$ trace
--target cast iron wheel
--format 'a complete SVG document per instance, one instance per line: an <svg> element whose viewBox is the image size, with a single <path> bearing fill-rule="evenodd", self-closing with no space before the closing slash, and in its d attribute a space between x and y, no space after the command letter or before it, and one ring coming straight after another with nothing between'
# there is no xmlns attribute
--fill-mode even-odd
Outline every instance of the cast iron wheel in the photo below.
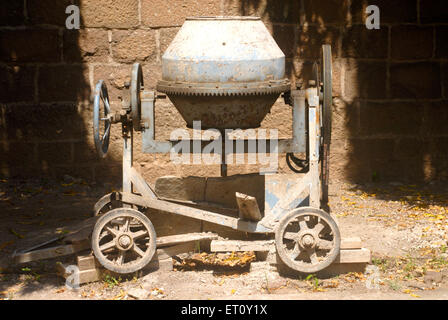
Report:
<svg viewBox="0 0 448 320"><path fill-rule="evenodd" d="M331 45L322 45L322 73L321 77L322 85L321 92L322 90L322 122L321 133L322 137L321 160L321 173L322 203L325 208L328 204L329 171L330 143L331 143L332 121L332 62Z"/></svg>
<svg viewBox="0 0 448 320"><path fill-rule="evenodd" d="M337 224L329 214L319 209L308 207L304 207L293 210L284 216L280 221L276 229L275 237L277 253L283 262L289 267L294 270L305 273L313 273L324 269L330 265L336 258L340 250L340 233Z"/></svg>
<svg viewBox="0 0 448 320"><path fill-rule="evenodd" d="M123 274L135 272L146 266L152 259L156 249L156 234L153 226L151 222L145 215L138 211L130 208L117 208L101 216L96 223L92 235L92 248L95 256L101 265L111 271Z"/></svg>
<svg viewBox="0 0 448 320"><path fill-rule="evenodd" d="M142 68L138 62L133 65L131 76L131 84L130 88L131 102L131 113L133 125L134 129L138 131L142 128L140 123L141 119L141 93L144 88Z"/></svg>
<svg viewBox="0 0 448 320"><path fill-rule="evenodd" d="M110 134L111 123L108 117L110 110L110 106L107 87L103 80L100 80L96 85L94 101L93 116L93 128L94 140L97 152L100 158L104 158L106 155L108 150ZM101 100L103 103L103 110L101 113ZM102 133L100 133L101 129L100 127L104 127L103 128ZM105 124L102 126L101 123Z"/></svg>

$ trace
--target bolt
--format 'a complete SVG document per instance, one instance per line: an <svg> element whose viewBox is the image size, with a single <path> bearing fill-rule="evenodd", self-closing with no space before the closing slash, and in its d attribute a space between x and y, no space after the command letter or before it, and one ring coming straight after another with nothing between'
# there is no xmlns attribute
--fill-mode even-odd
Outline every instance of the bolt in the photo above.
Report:
<svg viewBox="0 0 448 320"><path fill-rule="evenodd" d="M119 238L119 244L124 248L128 247L131 243L131 240L129 236L125 235L124 235Z"/></svg>
<svg viewBox="0 0 448 320"><path fill-rule="evenodd" d="M314 237L308 234L302 237L302 241L303 245L307 247L311 247L314 243Z"/></svg>

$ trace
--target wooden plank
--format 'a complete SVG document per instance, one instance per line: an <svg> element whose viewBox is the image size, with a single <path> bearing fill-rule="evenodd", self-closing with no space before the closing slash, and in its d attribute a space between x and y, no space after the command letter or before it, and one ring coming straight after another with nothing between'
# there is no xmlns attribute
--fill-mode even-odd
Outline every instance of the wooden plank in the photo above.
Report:
<svg viewBox="0 0 448 320"><path fill-rule="evenodd" d="M80 270L78 274L79 274L79 284L83 284L97 281L101 280L102 270L99 268L92 268L94 269L84 270ZM57 271L56 274L66 279L73 274L72 272L68 273L67 268L70 266L66 264L57 264L56 267Z"/></svg>
<svg viewBox="0 0 448 320"><path fill-rule="evenodd" d="M238 240L211 240L211 252L220 252L243 251L258 251L265 252L270 250L275 249L275 241L273 240L242 241ZM361 249L362 242L360 238L355 237L353 238L345 238L341 239L341 250L350 249Z"/></svg>
<svg viewBox="0 0 448 320"><path fill-rule="evenodd" d="M245 219L253 221L260 221L262 218L261 212L260 212L256 198L251 196L236 192L235 194L238 207L239 207L239 217Z"/></svg>
<svg viewBox="0 0 448 320"><path fill-rule="evenodd" d="M369 263L371 259L371 251L365 248L360 248L362 249L344 249L340 251L340 255L338 256L334 262L335 263Z"/></svg>
<svg viewBox="0 0 448 320"><path fill-rule="evenodd" d="M358 237L353 237L351 238L342 238L341 241L341 249L361 249L362 247L362 242L360 238Z"/></svg>
<svg viewBox="0 0 448 320"><path fill-rule="evenodd" d="M96 268L97 264L95 257L92 255L87 255L85 256L77 256L77 263L78 267L81 271L86 270L92 269Z"/></svg>
<svg viewBox="0 0 448 320"><path fill-rule="evenodd" d="M166 259L179 254L194 251L196 247L196 243L194 242L189 242L185 243L179 244L173 246L167 247L162 248L157 250L157 255L159 259Z"/></svg>
<svg viewBox="0 0 448 320"><path fill-rule="evenodd" d="M193 233L183 234L168 236L160 237L156 239L157 248L160 248L177 244L194 241L207 240L213 240L218 238L218 234L207 232L209 233Z"/></svg>
<svg viewBox="0 0 448 320"><path fill-rule="evenodd" d="M269 251L273 245L275 247L275 240L261 240L251 241L229 240L212 240L210 246L210 250L213 252L221 252L244 251Z"/></svg>
<svg viewBox="0 0 448 320"><path fill-rule="evenodd" d="M143 206L164 212L172 213L196 219L203 220L236 229L238 226L239 219L207 211L173 203L161 200L150 199L148 198L124 192L121 192L123 202L130 203Z"/></svg>
<svg viewBox="0 0 448 320"><path fill-rule="evenodd" d="M31 251L30 252L14 254L13 257L14 263L19 264L28 262L59 257L68 255L90 248L90 242L86 241L83 241L75 244L64 245L43 249Z"/></svg>

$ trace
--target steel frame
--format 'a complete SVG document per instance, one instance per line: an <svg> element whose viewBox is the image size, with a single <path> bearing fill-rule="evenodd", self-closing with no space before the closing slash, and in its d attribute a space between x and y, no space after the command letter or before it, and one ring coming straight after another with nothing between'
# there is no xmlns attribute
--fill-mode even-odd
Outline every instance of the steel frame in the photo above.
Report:
<svg viewBox="0 0 448 320"><path fill-rule="evenodd" d="M309 170L300 181L272 208L269 216L265 216L262 220L256 222L228 216L158 198L153 189L137 171L133 166L133 132L132 123L123 123L123 185L122 192L116 192L110 196L122 201L124 206L137 206L159 210L163 212L176 214L209 222L241 231L253 233L273 233L278 222L283 215L296 208L307 198L309 198L309 206L320 209L320 196L321 184L319 170L320 130L321 126L318 89L313 86L305 90L291 90L292 101L293 135L292 139L279 140L277 153L294 153L307 152L309 156ZM167 153L178 143L186 140L168 141L155 141L155 120L154 113L156 97L154 91L143 91L141 98L141 124L144 153ZM195 143L191 139L189 143ZM236 148L232 149L237 152ZM245 148L245 152L249 151Z"/></svg>

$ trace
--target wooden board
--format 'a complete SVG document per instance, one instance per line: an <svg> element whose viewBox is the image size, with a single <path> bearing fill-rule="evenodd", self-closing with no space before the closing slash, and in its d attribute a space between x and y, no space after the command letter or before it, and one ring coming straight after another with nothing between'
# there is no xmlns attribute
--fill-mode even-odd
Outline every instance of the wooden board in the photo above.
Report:
<svg viewBox="0 0 448 320"><path fill-rule="evenodd" d="M15 264L19 264L28 262L33 261L55 258L57 257L70 255L83 250L90 248L90 242L86 241L82 241L75 244L64 245L48 248L36 250L24 253L17 253L12 256Z"/></svg>
<svg viewBox="0 0 448 320"><path fill-rule="evenodd" d="M254 221L260 221L262 218L261 212L260 212L256 198L251 196L237 192L235 193L236 199L236 200L239 210L239 216L240 218L249 220Z"/></svg>
<svg viewBox="0 0 448 320"><path fill-rule="evenodd" d="M275 241L273 240L244 241L237 240L211 240L210 250L213 252L221 252L244 251L272 251L272 246L275 246ZM350 249L362 249L362 244L361 239L357 237L351 238L345 238L341 239L341 250Z"/></svg>
<svg viewBox="0 0 448 320"><path fill-rule="evenodd" d="M353 237L351 238L342 238L341 241L341 249L361 249L362 247L362 242L360 238L358 237Z"/></svg>
<svg viewBox="0 0 448 320"><path fill-rule="evenodd" d="M222 252L245 251L269 251L272 246L275 246L275 240L259 240L251 241L229 240L212 240L210 246L210 251L215 252Z"/></svg>
<svg viewBox="0 0 448 320"><path fill-rule="evenodd" d="M84 256L77 256L77 264L79 269L82 270L87 270L96 268L99 264L96 260L96 258L92 255L86 255Z"/></svg>
<svg viewBox="0 0 448 320"><path fill-rule="evenodd" d="M188 243L183 243L172 246L166 247L159 249L157 249L157 254L159 259L164 259L169 258L182 253L185 253L193 251L196 249L196 243L194 242L186 242Z"/></svg>
<svg viewBox="0 0 448 320"><path fill-rule="evenodd" d="M184 234L168 236L160 237L156 239L157 248L160 248L177 244L195 241L208 240L218 239L218 235L214 233L187 233L189 234Z"/></svg>
<svg viewBox="0 0 448 320"><path fill-rule="evenodd" d="M350 263L369 263L371 259L371 251L365 248L360 248L362 249L344 249L340 251L340 255L338 256L334 262L335 263L341 263L345 264Z"/></svg>
<svg viewBox="0 0 448 320"><path fill-rule="evenodd" d="M78 274L79 274L79 284L83 284L97 281L101 280L101 276L102 272L101 268L95 268L91 269L85 270L80 270ZM67 271L67 268L71 265L65 264L57 264L56 269L56 274L66 279L73 273Z"/></svg>

